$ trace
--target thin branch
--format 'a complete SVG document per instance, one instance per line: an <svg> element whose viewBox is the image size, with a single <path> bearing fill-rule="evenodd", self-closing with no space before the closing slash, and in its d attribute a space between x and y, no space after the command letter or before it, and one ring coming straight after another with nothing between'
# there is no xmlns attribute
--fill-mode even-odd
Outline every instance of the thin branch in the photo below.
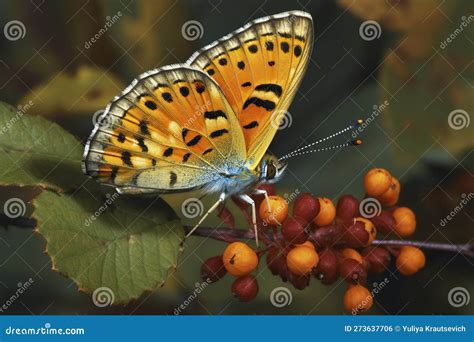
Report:
<svg viewBox="0 0 474 342"><path fill-rule="evenodd" d="M399 247L408 245L417 247L422 249L440 251L454 253L458 253L474 259L474 241L464 244L449 244L406 240L373 240L374 245L384 246ZM200 227L194 231L192 235L196 236L205 237L227 242L242 240L254 239L254 234L252 230L244 229L214 228L206 227ZM274 241L272 234L265 234L269 241ZM190 226L184 226L186 233L190 231L192 227Z"/></svg>

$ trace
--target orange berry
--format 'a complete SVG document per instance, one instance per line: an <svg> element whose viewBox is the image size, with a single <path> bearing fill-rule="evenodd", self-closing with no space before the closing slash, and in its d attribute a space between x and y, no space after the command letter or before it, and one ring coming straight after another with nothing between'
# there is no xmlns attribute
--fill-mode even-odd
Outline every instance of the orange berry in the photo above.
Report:
<svg viewBox="0 0 474 342"><path fill-rule="evenodd" d="M355 220L359 222L365 223L364 224L364 228L367 232L369 235L369 239L366 245L368 246L369 245L375 240L377 232L375 227L373 223L368 219L361 217L357 217Z"/></svg>
<svg viewBox="0 0 474 342"><path fill-rule="evenodd" d="M295 247L307 247L311 248L315 250L315 247L313 243L308 240L303 243L301 244L296 244Z"/></svg>
<svg viewBox="0 0 474 342"><path fill-rule="evenodd" d="M402 237L407 237L411 235L415 232L416 226L416 218L414 212L410 208L404 207L399 207L394 210L392 214L395 220L395 232Z"/></svg>
<svg viewBox="0 0 474 342"><path fill-rule="evenodd" d="M400 184L398 180L394 177L392 177L392 181L387 191L386 191L381 195L377 198L381 203L382 204L389 207L395 205L398 201L400 193Z"/></svg>
<svg viewBox="0 0 474 342"><path fill-rule="evenodd" d="M318 197L318 200L320 204L320 209L319 213L314 219L314 223L319 226L326 226L333 222L335 218L336 214L336 208L332 201L330 199L323 197Z"/></svg>
<svg viewBox="0 0 474 342"><path fill-rule="evenodd" d="M350 258L355 260L359 262L359 263L363 263L363 258L360 253L355 250L355 249L350 248L346 248L341 250L341 253L344 258Z"/></svg>
<svg viewBox="0 0 474 342"><path fill-rule="evenodd" d="M364 181L364 187L366 192L368 196L373 197L377 197L381 195L387 191L392 181L392 177L390 173L386 170L381 168L374 168L369 171L365 176Z"/></svg>
<svg viewBox="0 0 474 342"><path fill-rule="evenodd" d="M233 242L227 246L223 254L223 260L224 266L229 273L235 276L239 277L250 273L255 270L258 264L258 257L254 250L246 244L242 242Z"/></svg>
<svg viewBox="0 0 474 342"><path fill-rule="evenodd" d="M281 225L286 218L288 214L288 205L287 201L283 198L279 196L269 196L270 209L268 208L266 199L262 201L259 209L259 213L262 220L264 220L267 224L276 225Z"/></svg>
<svg viewBox="0 0 474 342"><path fill-rule="evenodd" d="M287 259L287 265L289 269L293 274L302 276L310 273L317 264L320 258L314 248L304 246L300 246L292 249L288 252Z"/></svg>
<svg viewBox="0 0 474 342"><path fill-rule="evenodd" d="M361 285L351 285L346 291L343 298L344 306L345 310L355 315L368 310L372 307L373 303L373 299L371 294L368 289Z"/></svg>
<svg viewBox="0 0 474 342"><path fill-rule="evenodd" d="M399 272L405 276L409 276L414 274L424 267L425 263L425 256L422 250L416 247L410 246L402 246L400 250L399 254L396 259L396 266Z"/></svg>

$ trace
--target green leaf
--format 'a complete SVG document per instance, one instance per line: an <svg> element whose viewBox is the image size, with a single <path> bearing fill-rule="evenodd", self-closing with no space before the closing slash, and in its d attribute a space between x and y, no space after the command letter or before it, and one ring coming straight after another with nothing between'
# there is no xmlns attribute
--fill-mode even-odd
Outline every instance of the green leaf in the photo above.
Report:
<svg viewBox="0 0 474 342"><path fill-rule="evenodd" d="M59 190L66 190L78 187L85 179L82 173L80 163L82 155L83 147L74 137L59 126L40 117L29 116L28 112L34 110L35 102L31 102L19 109L15 108L0 101L0 164L2 168L0 172L0 184L30 185L47 187Z"/></svg>
<svg viewBox="0 0 474 342"><path fill-rule="evenodd" d="M50 256L55 269L76 282L81 290L91 293L98 288L106 287L113 291L114 303L125 302L138 297L146 290L152 290L164 283L171 269L176 267L180 246L184 232L175 214L167 204L159 198L152 201L118 198L118 193L108 197L91 195L88 190L81 189L72 195L61 195L51 192L44 192L34 202L36 208L34 215L39 225L38 231L47 239L47 251Z"/></svg>
<svg viewBox="0 0 474 342"><path fill-rule="evenodd" d="M113 298L113 303L122 303L138 297L148 290L152 290L164 283L170 273L176 266L184 231L175 213L163 200L156 197L151 199L129 198L114 193L106 195L99 184L85 176L81 171L82 145L70 134L57 125L39 117L33 117L6 104L0 102L0 164L5 166L0 172L0 185L17 186L39 186L43 189L33 200L34 211L32 216L37 222L37 230L47 241L46 249L52 261L53 269L74 280L81 290L92 294L96 289L107 288L109 298ZM95 301L102 304L99 293ZM34 103L27 110L34 110Z"/></svg>

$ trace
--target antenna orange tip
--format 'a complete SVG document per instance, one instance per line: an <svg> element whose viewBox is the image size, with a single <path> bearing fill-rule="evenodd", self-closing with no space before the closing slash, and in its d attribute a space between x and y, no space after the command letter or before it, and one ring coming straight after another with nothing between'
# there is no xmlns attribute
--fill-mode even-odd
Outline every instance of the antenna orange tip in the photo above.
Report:
<svg viewBox="0 0 474 342"><path fill-rule="evenodd" d="M361 119L359 119L356 121L358 125L361 125L363 122L363 120Z"/></svg>
<svg viewBox="0 0 474 342"><path fill-rule="evenodd" d="M362 140L358 139L355 141L355 145L361 145L362 144Z"/></svg>

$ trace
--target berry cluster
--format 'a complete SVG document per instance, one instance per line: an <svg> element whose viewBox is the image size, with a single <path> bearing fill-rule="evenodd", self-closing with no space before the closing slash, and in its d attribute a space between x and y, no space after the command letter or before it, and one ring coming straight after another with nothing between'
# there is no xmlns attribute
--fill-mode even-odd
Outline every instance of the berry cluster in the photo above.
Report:
<svg viewBox="0 0 474 342"><path fill-rule="evenodd" d="M259 206L258 228L263 241L266 245L264 249L255 250L244 242L232 241L225 249L223 255L210 258L202 265L201 276L214 282L229 273L237 278L232 285L232 293L242 301L249 301L256 297L258 290L258 283L253 273L257 268L260 258L266 253L266 264L271 273L301 290L308 286L312 277L316 278L326 285L330 285L341 279L346 282L348 286L344 296L344 309L355 314L366 311L372 306L373 300L371 292L365 287L369 274L383 274L388 268L392 258L396 257L396 266L399 272L406 276L413 275L425 265L425 254L418 248L408 245L398 248L391 248L372 244L378 235L384 237L391 233L403 238L415 233L416 221L413 211L406 207L397 207L400 190L400 182L385 169L374 168L367 173L364 179L365 198L360 202L356 197L347 194L340 197L335 205L331 199L323 197L315 197L308 193L299 194L293 202L293 208L290 216L288 202L282 197L275 195L273 187L265 186L265 190L270 194L268 203L260 194L254 198Z"/></svg>

